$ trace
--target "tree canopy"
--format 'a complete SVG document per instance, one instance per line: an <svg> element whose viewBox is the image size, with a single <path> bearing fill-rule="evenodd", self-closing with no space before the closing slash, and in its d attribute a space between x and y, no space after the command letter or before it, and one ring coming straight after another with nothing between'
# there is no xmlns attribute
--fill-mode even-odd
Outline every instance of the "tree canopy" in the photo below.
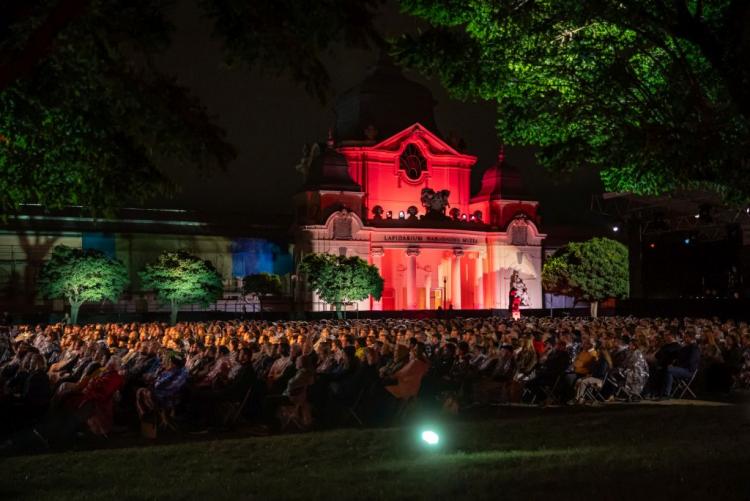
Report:
<svg viewBox="0 0 750 501"><path fill-rule="evenodd" d="M565 295L594 303L611 298L627 298L629 294L629 268L627 247L621 243L608 238L594 238L584 242L571 242L559 249L543 263L542 284L546 292ZM591 312L596 312L594 307Z"/></svg>
<svg viewBox="0 0 750 501"><path fill-rule="evenodd" d="M180 305L196 303L206 306L222 297L223 287L221 276L210 261L201 259L185 251L166 251L161 254L156 261L147 265L139 274L144 289L155 291L157 298L170 306L171 314L171 322L175 324Z"/></svg>
<svg viewBox="0 0 750 501"><path fill-rule="evenodd" d="M680 188L709 188L721 192L730 202L750 199L750 2L739 0L655 0L591 0L495 1L401 0L403 10L429 22L429 28L396 41L394 52L401 62L438 77L452 94L465 99L486 99L498 102L498 135L506 144L537 146L540 164L564 172L584 166L598 169L607 190L657 194Z"/></svg>
<svg viewBox="0 0 750 501"><path fill-rule="evenodd" d="M100 251L91 249L79 249L61 245L54 248L50 258L42 268L38 284L40 293L46 298L65 298L71 306L71 322L76 324L80 307L86 301L100 301L105 300L116 301L128 284L128 276L127 269L121 261L109 257Z"/></svg>
<svg viewBox="0 0 750 501"><path fill-rule="evenodd" d="M336 307L336 311L340 314L342 302L360 301L372 296L378 301L382 294L384 282L377 267L369 264L357 256L349 257L337 255L318 253L306 255L301 263L300 270L306 274L308 283L322 300Z"/></svg>
<svg viewBox="0 0 750 501"><path fill-rule="evenodd" d="M172 28L168 0L11 0L0 3L0 212L14 211L23 203L40 203L52 209L67 205L85 205L96 211L104 211L171 191L171 182L161 173L164 162L201 168L224 167L235 157L234 148L224 140L224 132L212 122L206 109L189 91L158 69L153 57L169 47ZM321 52L338 42L363 44L375 34L371 24L374 6L381 0L334 0L310 3L272 0L229 2L225 0L193 0L199 3L217 38L223 40L228 60L290 74L316 96L324 96L329 81L320 59Z"/></svg>

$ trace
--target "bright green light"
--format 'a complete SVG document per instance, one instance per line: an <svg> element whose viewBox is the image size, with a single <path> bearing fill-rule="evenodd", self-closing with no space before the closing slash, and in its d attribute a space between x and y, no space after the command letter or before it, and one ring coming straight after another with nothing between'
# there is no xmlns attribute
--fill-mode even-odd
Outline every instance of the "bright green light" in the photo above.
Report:
<svg viewBox="0 0 750 501"><path fill-rule="evenodd" d="M439 435L435 432L431 430L426 430L422 432L421 437L424 442L429 445L437 445L439 442Z"/></svg>

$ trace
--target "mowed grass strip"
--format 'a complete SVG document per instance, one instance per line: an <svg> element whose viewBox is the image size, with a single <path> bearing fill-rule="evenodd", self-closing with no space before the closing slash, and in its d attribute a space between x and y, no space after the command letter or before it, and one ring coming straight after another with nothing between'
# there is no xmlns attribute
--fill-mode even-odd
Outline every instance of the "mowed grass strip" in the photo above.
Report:
<svg viewBox="0 0 750 501"><path fill-rule="evenodd" d="M654 499L750 499L750 448L748 420L740 407L664 407L624 406L587 409L502 409L491 419L442 423L440 448L430 452L418 443L419 425L386 429L352 429L281 436L244 438L6 458L0 461L0 496L4 499L384 499Z"/></svg>

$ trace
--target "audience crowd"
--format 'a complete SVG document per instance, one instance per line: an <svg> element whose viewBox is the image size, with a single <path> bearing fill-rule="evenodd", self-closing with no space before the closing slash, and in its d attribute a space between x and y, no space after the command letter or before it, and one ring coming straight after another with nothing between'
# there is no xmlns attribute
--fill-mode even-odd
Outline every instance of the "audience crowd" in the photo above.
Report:
<svg viewBox="0 0 750 501"><path fill-rule="evenodd" d="M666 399L688 394L686 389L717 397L750 385L750 329L747 324L713 319L653 319L626 317L609 317L594 319L574 318L375 320L325 321L223 321L180 323L173 326L160 323L13 325L0 330L0 437L7 447L67 447L83 432L106 436L115 428L138 427L151 438L162 427L184 427L198 433L210 427L227 427L242 418L260 432L334 426L348 422L388 423L406 412L418 396L420 404L440 406L446 412L499 403L579 404L647 398Z"/></svg>

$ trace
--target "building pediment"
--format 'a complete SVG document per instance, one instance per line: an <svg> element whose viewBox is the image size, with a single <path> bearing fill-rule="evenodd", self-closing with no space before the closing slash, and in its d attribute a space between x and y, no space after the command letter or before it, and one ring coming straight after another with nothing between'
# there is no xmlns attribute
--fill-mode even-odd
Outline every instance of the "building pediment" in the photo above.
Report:
<svg viewBox="0 0 750 501"><path fill-rule="evenodd" d="M368 148L371 152L379 152L399 153L405 149L409 144L417 144L425 154L434 157L452 157L462 163L473 165L478 159L474 156L461 153L419 123L415 123L390 137Z"/></svg>

